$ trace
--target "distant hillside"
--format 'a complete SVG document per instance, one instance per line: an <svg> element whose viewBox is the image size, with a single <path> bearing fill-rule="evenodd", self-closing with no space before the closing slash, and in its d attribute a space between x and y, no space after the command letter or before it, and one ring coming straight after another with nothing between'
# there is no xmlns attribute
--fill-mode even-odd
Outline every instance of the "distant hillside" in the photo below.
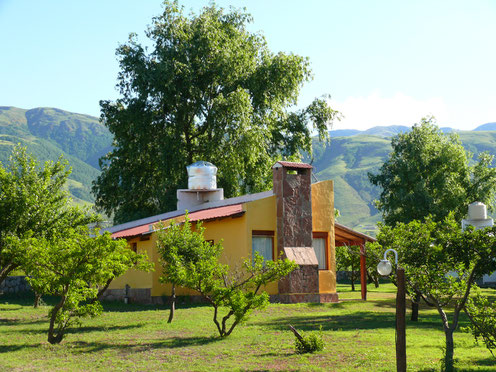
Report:
<svg viewBox="0 0 496 372"><path fill-rule="evenodd" d="M94 201L90 192L92 182L99 174L98 159L111 149L112 136L96 117L73 113L54 108L37 108L29 110L0 106L0 162L6 162L13 146L20 142L41 161L56 160L61 154L69 161L73 171L70 177L68 188L76 202L89 204ZM379 190L368 182L367 172L377 172L391 150L390 141L391 136L410 131L408 126L378 126L365 131L353 130L341 130L331 131L331 144L326 147L315 140L313 144L313 163L317 177L321 180L333 179L335 183L335 205L341 212L340 222L364 232L373 233L380 216L374 206L373 200L378 198ZM465 148L474 154L486 151L496 155L496 123L488 123L478 127L473 131L458 132ZM452 132L453 128L441 128L445 132Z"/></svg>
<svg viewBox="0 0 496 372"><path fill-rule="evenodd" d="M377 126L363 131L354 129L330 130L331 137L346 137L358 135L373 135L386 138L394 136L401 133L407 133L411 131L411 127L396 125L390 126ZM439 129L444 133L458 132L458 130L448 127L443 127ZM486 125L489 127L490 124L494 124L493 129L475 129L476 130L496 130L496 123L489 123L478 128L481 128Z"/></svg>
<svg viewBox="0 0 496 372"><path fill-rule="evenodd" d="M8 159L12 148L15 144L20 143L28 147L28 151L37 157L40 161L51 160L56 161L61 154L68 160L72 168L72 173L69 179L68 187L76 202L85 203L93 203L94 200L90 192L92 181L99 175L98 158L110 149L112 138L106 127L101 124L97 118L91 116L73 113L53 108L37 108L28 110L12 107L0 106L0 162L5 163Z"/></svg>
<svg viewBox="0 0 496 372"><path fill-rule="evenodd" d="M338 130L334 130L330 131L331 137L348 137L358 135L373 135L381 137L391 137L400 133L406 133L410 131L411 127L396 125L392 125L390 126L379 126L373 127L364 131L352 129Z"/></svg>
<svg viewBox="0 0 496 372"><path fill-rule="evenodd" d="M361 134L348 137L332 137L330 145L326 147L314 139L313 165L315 166L316 175L319 180L333 179L335 183L335 206L340 210L341 214L339 221L346 225L364 232L373 233L376 222L380 220L380 216L374 206L372 201L378 198L380 190L369 183L367 175L368 172L376 173L391 151L390 138ZM465 149L473 154L477 154L486 151L496 156L496 131L460 131L458 133Z"/></svg>
<svg viewBox="0 0 496 372"><path fill-rule="evenodd" d="M475 128L474 131L492 131L496 130L496 122L490 122L492 123L488 123L478 126L480 127Z"/></svg>

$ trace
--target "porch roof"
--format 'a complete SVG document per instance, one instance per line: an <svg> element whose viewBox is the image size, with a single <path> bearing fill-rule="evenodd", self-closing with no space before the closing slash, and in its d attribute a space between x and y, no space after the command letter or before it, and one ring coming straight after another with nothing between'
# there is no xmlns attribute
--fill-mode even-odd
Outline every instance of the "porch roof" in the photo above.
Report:
<svg viewBox="0 0 496 372"><path fill-rule="evenodd" d="M344 225L340 224L336 222L335 225L335 246L348 245L362 245L368 242L375 242L376 240L375 238L352 229Z"/></svg>

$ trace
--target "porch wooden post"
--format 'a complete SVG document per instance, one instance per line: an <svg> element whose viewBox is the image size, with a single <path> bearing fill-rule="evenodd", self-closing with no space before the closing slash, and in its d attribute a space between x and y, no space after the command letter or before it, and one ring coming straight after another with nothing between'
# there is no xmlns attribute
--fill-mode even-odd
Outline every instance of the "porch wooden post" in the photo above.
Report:
<svg viewBox="0 0 496 372"><path fill-rule="evenodd" d="M367 285L366 264L366 260L365 243L361 243L363 244L360 244L360 262L361 284L361 296L362 300L366 300L367 298Z"/></svg>

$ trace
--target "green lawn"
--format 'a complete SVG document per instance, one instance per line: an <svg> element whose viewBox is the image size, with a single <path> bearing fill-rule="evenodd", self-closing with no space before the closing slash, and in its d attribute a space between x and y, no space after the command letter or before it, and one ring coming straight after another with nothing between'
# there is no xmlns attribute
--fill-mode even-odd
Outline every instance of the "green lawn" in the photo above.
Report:
<svg viewBox="0 0 496 372"><path fill-rule="evenodd" d="M300 371L322 370L327 371L395 371L394 324L395 288L387 283L376 290L370 286L367 302L351 300L359 297L359 292L350 292L348 285L339 285L340 296L344 301L337 304L297 304L293 305L273 304L266 309L255 313L246 324L240 326L226 339L218 339L212 320L212 309L207 306L179 305L174 323L166 324L168 311L162 307L127 305L112 303L105 305L105 313L98 318L83 320L82 326L72 329L61 345L49 345L46 340L48 306L33 310L31 298L0 297L0 370L136 370L213 371L236 370L263 371L267 370ZM438 314L430 309L421 309L419 323L407 323L407 359L409 371L434 371L439 369L444 338ZM496 371L496 361L484 346L474 344L471 334L456 332L455 337L457 368L466 371ZM322 352L304 355L294 354L294 337L288 327L289 323L302 331L317 330L322 326L326 348ZM467 324L463 317L462 326Z"/></svg>

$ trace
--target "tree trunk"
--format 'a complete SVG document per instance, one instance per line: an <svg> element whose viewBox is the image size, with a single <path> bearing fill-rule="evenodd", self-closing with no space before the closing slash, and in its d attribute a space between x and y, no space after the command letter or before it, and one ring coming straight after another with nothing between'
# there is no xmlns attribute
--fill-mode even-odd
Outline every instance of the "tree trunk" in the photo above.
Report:
<svg viewBox="0 0 496 372"><path fill-rule="evenodd" d="M15 265L11 263L5 266L0 268L0 283L1 285L9 274L11 272L19 266L17 265Z"/></svg>
<svg viewBox="0 0 496 372"><path fill-rule="evenodd" d="M34 308L38 308L40 301L42 295L39 293L35 291Z"/></svg>
<svg viewBox="0 0 496 372"><path fill-rule="evenodd" d="M299 341L304 345L305 345L305 342L303 338L295 328L291 325L289 325L289 327Z"/></svg>
<svg viewBox="0 0 496 372"><path fill-rule="evenodd" d="M352 263L351 268L351 272L350 276L351 282L352 291L355 291L355 286L354 281L355 277L354 272L354 267Z"/></svg>
<svg viewBox="0 0 496 372"><path fill-rule="evenodd" d="M60 310L63 306L65 302L66 298L64 294L61 299L59 303L55 305L51 312L50 323L48 333L48 342L51 344L57 344L61 342L64 334L64 330L59 328L58 333L56 333L55 328L55 323L57 315Z"/></svg>
<svg viewBox="0 0 496 372"><path fill-rule="evenodd" d="M175 311L176 295L175 288L175 284L172 284L171 296L171 300L169 317L167 323L171 323L173 319Z"/></svg>
<svg viewBox="0 0 496 372"><path fill-rule="evenodd" d="M379 286L379 279L377 275L373 277L374 283L375 288L378 288Z"/></svg>
<svg viewBox="0 0 496 372"><path fill-rule="evenodd" d="M418 321L419 307L420 300L421 298L419 293L416 293L414 297L412 299L412 306L411 321Z"/></svg>
<svg viewBox="0 0 496 372"><path fill-rule="evenodd" d="M444 371L449 372L454 371L453 365L454 363L454 353L453 330L450 328L445 328L446 345L444 363Z"/></svg>

